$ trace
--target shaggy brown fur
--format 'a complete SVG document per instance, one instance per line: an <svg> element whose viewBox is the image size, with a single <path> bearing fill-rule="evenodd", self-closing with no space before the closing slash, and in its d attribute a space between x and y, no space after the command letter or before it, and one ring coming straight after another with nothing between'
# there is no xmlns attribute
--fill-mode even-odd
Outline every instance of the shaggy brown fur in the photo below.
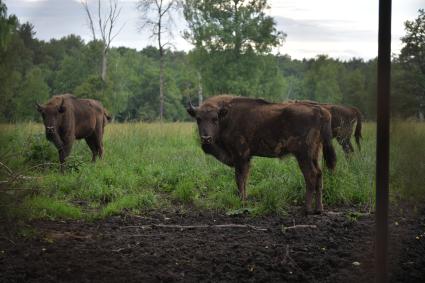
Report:
<svg viewBox="0 0 425 283"><path fill-rule="evenodd" d="M360 141L362 137L361 133L362 125L362 120L360 110L354 107L332 104L321 103L313 101L307 100L296 100L288 102L298 103L302 103L315 105L319 105L327 109L331 113L332 117L332 134L333 136L341 146L346 154L347 155L355 151L351 142L351 138L353 133L354 124L356 123L356 127L354 133L356 143L360 151L361 148Z"/></svg>
<svg viewBox="0 0 425 283"><path fill-rule="evenodd" d="M313 194L316 193L316 211L321 212L323 208L322 201L322 173L319 163L319 156L322 146L327 167L334 169L336 161L336 156L331 141L332 136L331 129L331 115L327 110L317 105L313 105L290 103L283 103L275 104L259 99L254 99L224 95L209 98L200 106L195 108L191 105L187 110L189 114L197 119L199 134L204 152L214 156L220 161L235 168L235 176L241 198L245 201L246 197L245 188L252 156L273 157L282 157L288 154L294 154L305 178L306 188L306 209L308 213L312 213L312 202Z"/></svg>
<svg viewBox="0 0 425 283"><path fill-rule="evenodd" d="M52 97L46 104L42 105L37 104L37 109L42 116L45 127L47 139L55 144L59 153L59 159L62 166L66 158L70 153L73 144L76 139L85 139L92 152L92 161L96 161L96 156L102 159L103 151L103 138L104 128L107 122L110 118L106 110L99 101L91 99L80 99L70 94L65 94Z"/></svg>

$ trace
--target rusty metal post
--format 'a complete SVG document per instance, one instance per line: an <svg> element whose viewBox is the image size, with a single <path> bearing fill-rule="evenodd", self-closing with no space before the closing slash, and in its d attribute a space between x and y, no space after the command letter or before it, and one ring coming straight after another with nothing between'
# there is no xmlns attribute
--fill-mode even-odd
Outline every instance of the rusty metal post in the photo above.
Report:
<svg viewBox="0 0 425 283"><path fill-rule="evenodd" d="M389 136L390 114L390 86L391 64L391 0L379 0L379 21L378 44L378 67L377 98L377 133L376 156L376 255L375 259L376 269L376 282L388 282L388 260L387 256L388 246L388 218L389 196Z"/></svg>

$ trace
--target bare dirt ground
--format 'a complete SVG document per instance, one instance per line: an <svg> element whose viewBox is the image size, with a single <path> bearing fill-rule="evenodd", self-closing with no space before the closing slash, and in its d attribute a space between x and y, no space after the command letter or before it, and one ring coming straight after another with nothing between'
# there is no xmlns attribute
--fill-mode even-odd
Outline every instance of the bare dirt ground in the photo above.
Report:
<svg viewBox="0 0 425 283"><path fill-rule="evenodd" d="M94 222L74 221L36 221L26 224L26 228L34 232L28 237L17 236L15 226L3 222L0 234L0 282L7 282L222 282L374 282L373 260L374 248L374 215L352 213L350 208L339 208L323 215L304 216L300 209L295 209L283 217L271 216L254 217L246 214L230 216L208 212L181 212L177 211L152 212L144 216L122 215ZM390 280L394 282L425 282L425 209L414 214L398 208L393 210L391 217ZM306 225L286 229L294 225Z"/></svg>

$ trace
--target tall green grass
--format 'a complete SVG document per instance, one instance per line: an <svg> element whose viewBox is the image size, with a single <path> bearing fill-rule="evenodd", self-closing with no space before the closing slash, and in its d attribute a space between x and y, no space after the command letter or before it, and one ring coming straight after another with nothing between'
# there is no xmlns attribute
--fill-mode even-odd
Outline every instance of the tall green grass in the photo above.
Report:
<svg viewBox="0 0 425 283"><path fill-rule="evenodd" d="M11 190L7 192L8 198L12 195L20 200L13 203L14 207L25 204L25 210L30 218L97 218L128 211L135 213L148 209L163 208L174 205L188 206L193 209L207 209L223 211L236 211L242 208L261 214L270 213L283 213L291 206L304 204L305 185L302 175L294 158L290 157L282 159L254 158L248 183L248 201L244 204L238 199L233 169L222 164L210 156L205 155L198 144L196 127L193 123L132 123L107 125L104 138L105 150L104 159L94 163L90 163L91 153L83 140L75 144L64 175L59 172L57 164L57 154L54 146L45 140L42 126L38 124L0 125L0 161L8 165L12 171L36 178L15 181L8 187L36 189L26 194ZM344 204L371 207L374 200L375 143L374 124L367 123L363 129L362 152L357 151L347 160L339 145L334 141L338 156L337 169L332 173L324 168L324 202L327 207ZM2 168L0 181L10 179Z"/></svg>
<svg viewBox="0 0 425 283"><path fill-rule="evenodd" d="M413 122L393 121L391 129L391 149L390 156L391 160L390 173L390 189L393 193L393 198L409 201L421 202L425 201L425 123Z"/></svg>

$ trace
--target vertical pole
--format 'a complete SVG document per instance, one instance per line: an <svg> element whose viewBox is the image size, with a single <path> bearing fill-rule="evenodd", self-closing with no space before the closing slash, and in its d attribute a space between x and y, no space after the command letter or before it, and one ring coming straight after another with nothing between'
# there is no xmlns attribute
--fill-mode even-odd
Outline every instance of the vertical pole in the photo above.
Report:
<svg viewBox="0 0 425 283"><path fill-rule="evenodd" d="M388 199L389 191L389 145L390 89L391 59L391 0L379 0L379 21L378 44L378 53L377 114L377 133L376 156L376 258L376 282L388 282L388 277L387 253L388 245L388 209L389 203Z"/></svg>

